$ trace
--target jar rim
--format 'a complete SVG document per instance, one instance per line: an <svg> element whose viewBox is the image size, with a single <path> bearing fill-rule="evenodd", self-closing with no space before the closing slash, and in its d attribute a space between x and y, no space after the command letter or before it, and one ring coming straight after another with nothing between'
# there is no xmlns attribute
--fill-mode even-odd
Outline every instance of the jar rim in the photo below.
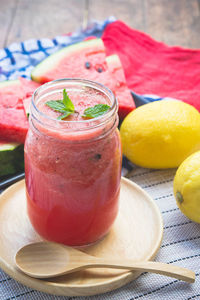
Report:
<svg viewBox="0 0 200 300"><path fill-rule="evenodd" d="M63 78L61 79L57 79L46 83L42 85L36 89L32 96L31 103L31 112L34 116L34 112L45 119L47 121L52 121L57 122L54 124L60 124L61 121L63 125L64 124L80 124L78 125L85 124L93 124L102 120L103 121L93 126L91 126L87 129L92 128L90 129L97 127L103 123L105 123L111 119L116 113L118 109L118 105L117 100L112 91L108 88L102 84L94 81L78 78ZM59 120L55 118L49 116L40 110L37 106L35 102L35 98L40 97L40 94L44 92L45 94L45 90L49 88L54 86L58 88L62 84L71 84L76 86L80 85L93 88L93 89L101 92L110 99L111 103L110 109L104 114L100 116L90 119L84 120L86 119L80 120ZM84 131L85 129L85 125L83 129ZM81 128L77 129L81 131ZM34 119L38 119L36 118L34 117Z"/></svg>

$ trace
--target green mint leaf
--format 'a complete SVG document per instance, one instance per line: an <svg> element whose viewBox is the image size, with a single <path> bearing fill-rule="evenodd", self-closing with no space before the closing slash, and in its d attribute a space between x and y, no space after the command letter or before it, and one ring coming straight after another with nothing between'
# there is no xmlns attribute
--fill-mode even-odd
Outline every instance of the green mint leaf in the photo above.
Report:
<svg viewBox="0 0 200 300"><path fill-rule="evenodd" d="M66 118L71 114L73 113L71 111L67 111L65 112L61 115L56 118L59 120L61 120Z"/></svg>
<svg viewBox="0 0 200 300"><path fill-rule="evenodd" d="M62 113L57 119L60 120L64 119L70 115L71 114L75 112L75 109L73 104L71 100L67 94L66 90L64 88L63 93L63 100L51 100L46 102L45 104L55 111Z"/></svg>
<svg viewBox="0 0 200 300"><path fill-rule="evenodd" d="M61 112L65 111L65 106L62 101L63 100L50 100L52 101L47 101L45 104L51 108L56 111Z"/></svg>
<svg viewBox="0 0 200 300"><path fill-rule="evenodd" d="M98 104L93 107L90 107L86 109L85 108L84 115L82 115L82 117L87 118L94 118L102 115L106 113L110 108L110 106L106 104Z"/></svg>
<svg viewBox="0 0 200 300"><path fill-rule="evenodd" d="M63 102L67 110L72 111L74 112L74 108L75 109L73 104L71 100L67 94L66 90L64 88L63 90Z"/></svg>

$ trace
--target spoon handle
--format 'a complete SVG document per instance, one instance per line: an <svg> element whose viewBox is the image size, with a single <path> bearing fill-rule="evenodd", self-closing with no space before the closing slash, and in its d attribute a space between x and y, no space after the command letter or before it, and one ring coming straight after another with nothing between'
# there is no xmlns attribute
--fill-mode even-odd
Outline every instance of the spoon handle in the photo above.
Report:
<svg viewBox="0 0 200 300"><path fill-rule="evenodd" d="M195 273L191 270L177 266L170 264L158 262L144 261L146 262L135 262L126 260L126 261L121 263L119 262L114 262L111 260L108 261L104 260L98 260L94 259L96 260L88 264L89 269L90 268L103 267L110 268L123 269L139 271L144 272L149 272L163 275L167 276L190 283L194 283L195 279Z"/></svg>

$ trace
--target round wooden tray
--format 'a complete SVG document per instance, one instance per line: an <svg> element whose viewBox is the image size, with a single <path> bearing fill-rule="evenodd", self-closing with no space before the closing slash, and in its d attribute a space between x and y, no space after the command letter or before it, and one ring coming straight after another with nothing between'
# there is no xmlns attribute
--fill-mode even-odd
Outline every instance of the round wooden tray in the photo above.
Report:
<svg viewBox="0 0 200 300"><path fill-rule="evenodd" d="M121 270L103 269L94 269L82 271L46 280L34 279L24 274L17 269L14 262L14 258L17 251L20 247L32 242L41 241L41 239L31 226L26 211L25 184L23 179L9 188L1 194L0 199L0 267L13 278L23 284L40 291L56 295L75 296L85 296L103 293L116 289L131 281L140 275L140 273ZM120 257L122 260L126 258L133 259L136 261L153 259L158 250L161 243L163 232L163 227L162 218L158 208L153 200L138 186L123 177L121 183L120 206L119 213L114 225L109 234L101 241L91 246L81 250L92 255L102 257Z"/></svg>

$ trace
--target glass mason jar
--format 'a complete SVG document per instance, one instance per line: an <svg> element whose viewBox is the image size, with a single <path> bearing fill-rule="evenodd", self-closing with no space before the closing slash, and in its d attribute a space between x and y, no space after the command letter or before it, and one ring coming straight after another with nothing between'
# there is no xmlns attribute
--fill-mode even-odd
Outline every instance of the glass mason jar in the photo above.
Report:
<svg viewBox="0 0 200 300"><path fill-rule="evenodd" d="M36 90L32 98L29 120L30 125L25 144L25 172L28 216L34 228L44 239L72 246L88 245L102 238L109 230L117 215L121 172L121 147L118 127L117 102L112 92L101 84L81 79L60 79L43 85ZM78 118L76 113L63 120L57 120L57 113L46 106L45 102L49 100L61 99L64 88L74 104L80 111L99 102L109 104L110 110L98 117L91 119Z"/></svg>

